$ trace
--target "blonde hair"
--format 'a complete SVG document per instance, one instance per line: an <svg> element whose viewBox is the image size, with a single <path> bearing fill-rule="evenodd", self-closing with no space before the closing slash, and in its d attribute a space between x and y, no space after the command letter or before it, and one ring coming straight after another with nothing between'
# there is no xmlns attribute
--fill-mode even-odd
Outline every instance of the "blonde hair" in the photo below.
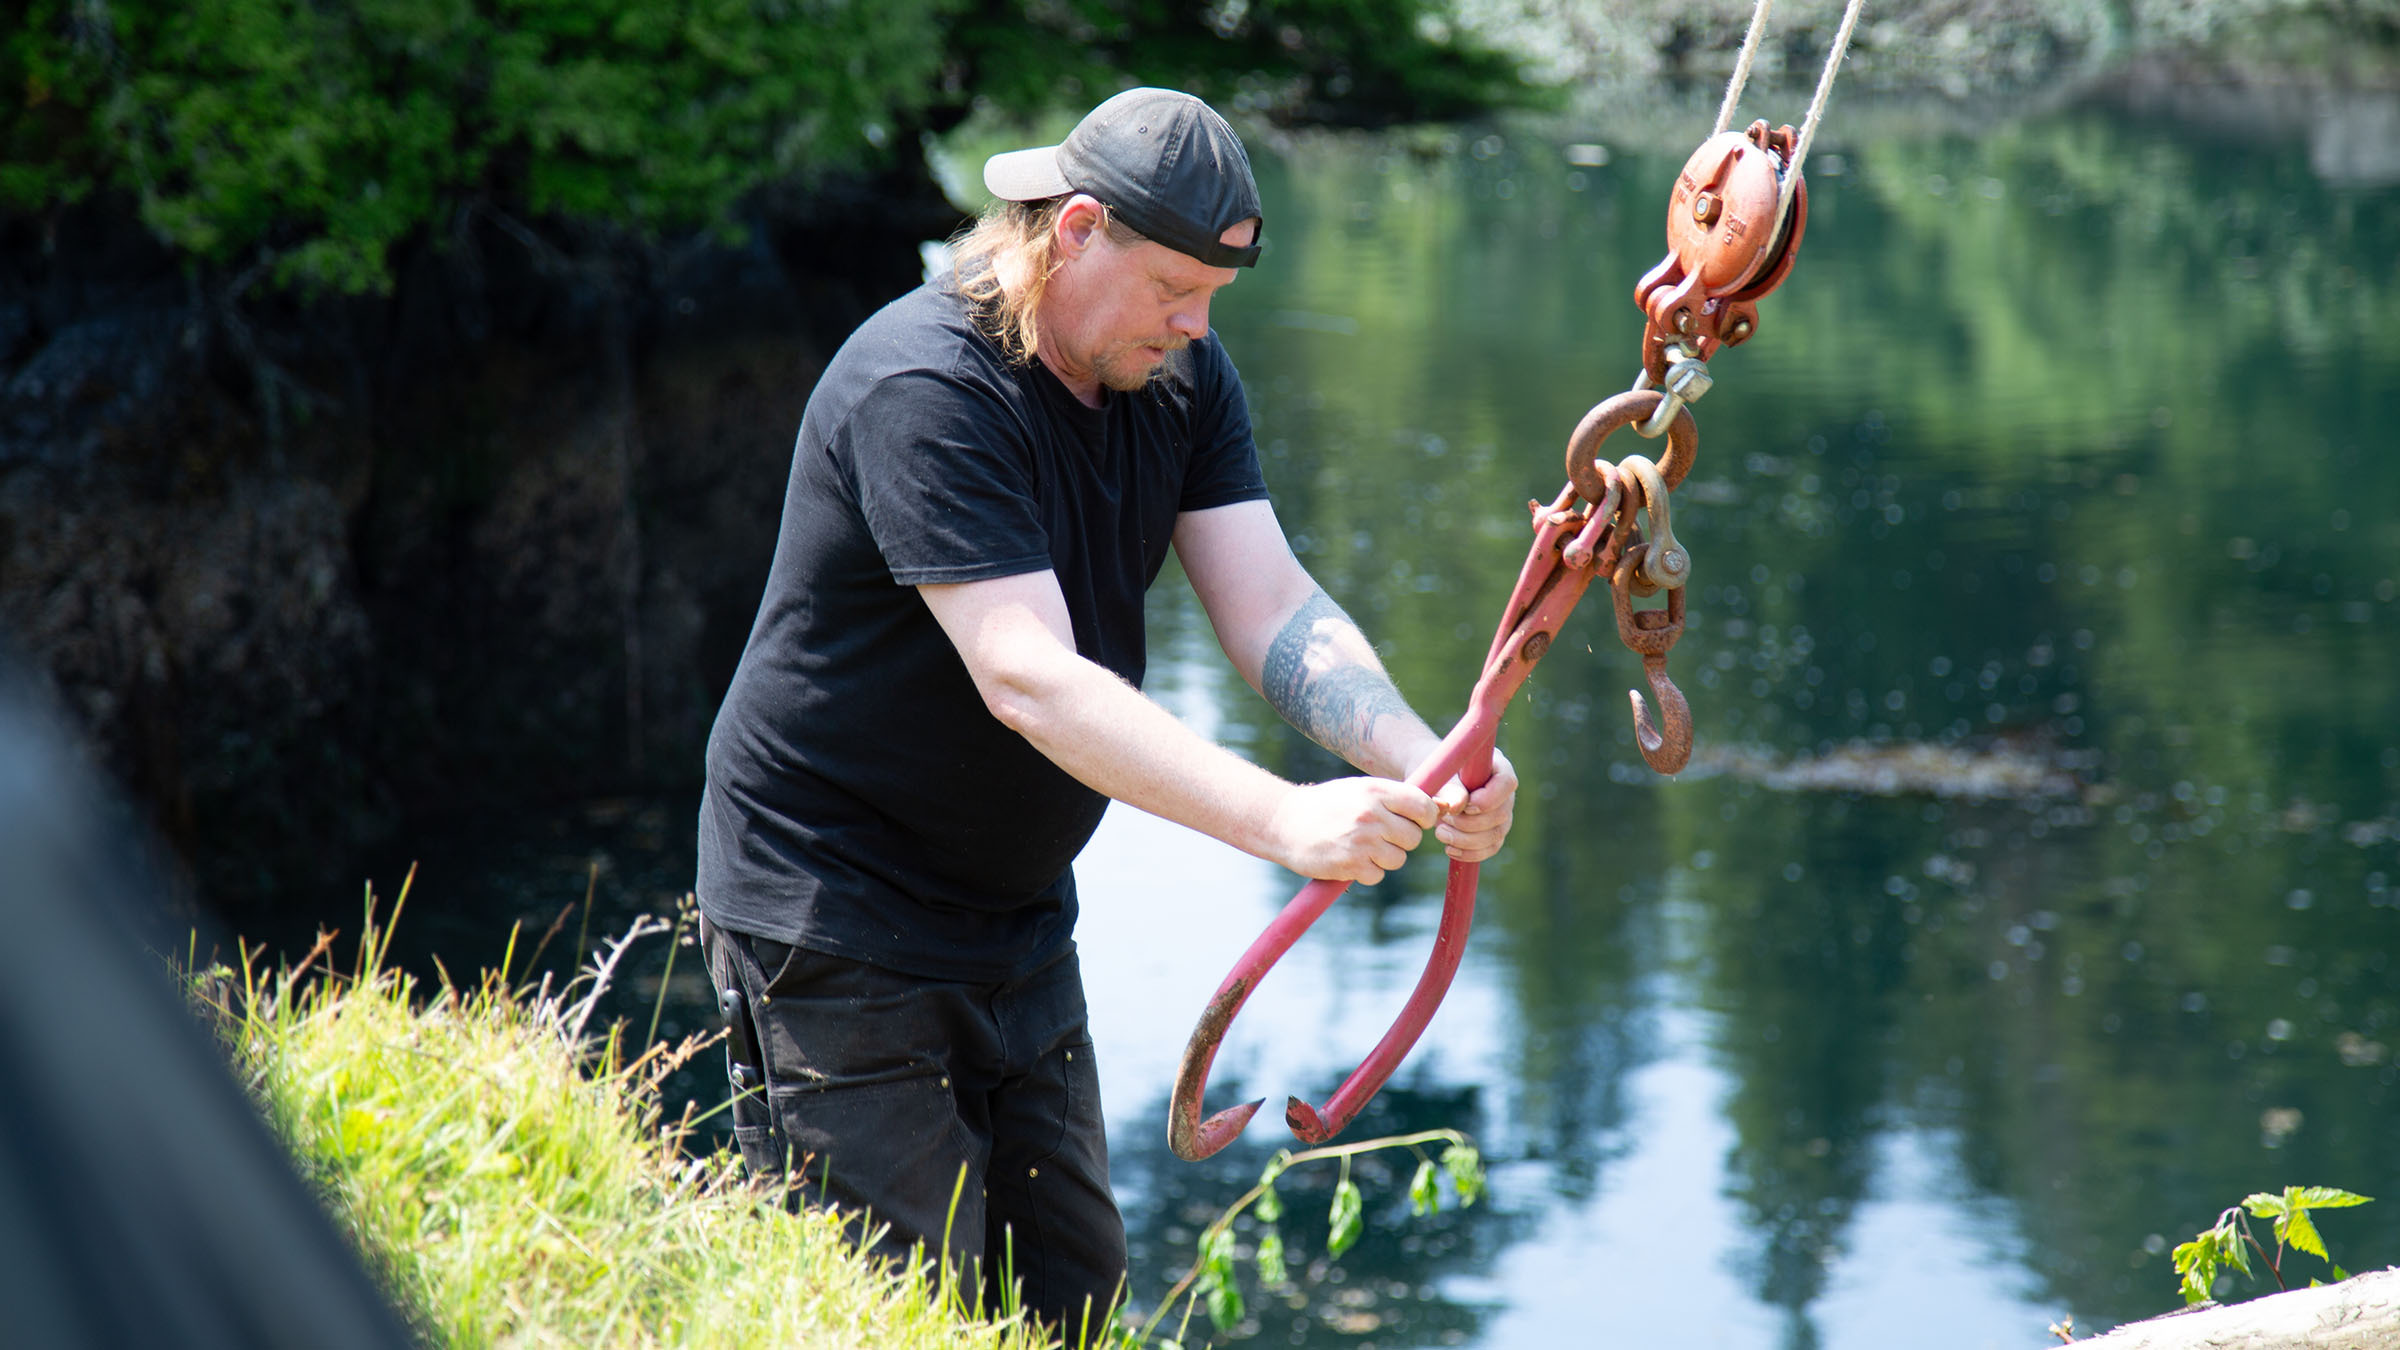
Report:
<svg viewBox="0 0 2400 1350"><path fill-rule="evenodd" d="M1039 335L1037 314L1049 280L1065 260L1058 254L1055 225L1070 196L1026 202L997 201L951 242L957 288L970 305L978 326L1016 363L1030 362L1037 352ZM1103 205L1103 230L1113 244L1129 247L1147 238L1123 223Z"/></svg>

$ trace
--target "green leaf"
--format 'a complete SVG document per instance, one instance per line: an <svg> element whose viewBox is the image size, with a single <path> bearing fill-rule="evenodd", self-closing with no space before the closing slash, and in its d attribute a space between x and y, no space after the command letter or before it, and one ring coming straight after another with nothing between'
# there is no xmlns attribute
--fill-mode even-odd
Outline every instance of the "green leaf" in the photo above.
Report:
<svg viewBox="0 0 2400 1350"><path fill-rule="evenodd" d="M1244 1303L1238 1288L1231 1279L1213 1281L1208 1290L1207 1307L1212 1322L1220 1333L1229 1332L1241 1321L1245 1311Z"/></svg>
<svg viewBox="0 0 2400 1350"><path fill-rule="evenodd" d="M2220 1230L2210 1229L2196 1235L2193 1240L2180 1244L2173 1250L2172 1257L2176 1269L2182 1277L2181 1289L2188 1305L2203 1302L2210 1298L2220 1262Z"/></svg>
<svg viewBox="0 0 2400 1350"><path fill-rule="evenodd" d="M1231 1228L1217 1230L1206 1239L1202 1255L1204 1272L1199 1290L1205 1298L1211 1320L1220 1332L1228 1331L1242 1319L1244 1308L1235 1273L1235 1244Z"/></svg>
<svg viewBox="0 0 2400 1350"><path fill-rule="evenodd" d="M1485 1190L1485 1175L1479 1152L1467 1144L1455 1144L1445 1150L1440 1161L1449 1175L1458 1194L1462 1206L1472 1206Z"/></svg>
<svg viewBox="0 0 2400 1350"><path fill-rule="evenodd" d="M1230 1226L1216 1229L1206 1238L1202 1256L1203 1264L1209 1275L1229 1279L1233 1276L1236 1245Z"/></svg>
<svg viewBox="0 0 2400 1350"><path fill-rule="evenodd" d="M1338 1183L1329 1211L1329 1233L1327 1251L1328 1257L1337 1258L1356 1242L1363 1229L1363 1196L1355 1183L1346 1177Z"/></svg>
<svg viewBox="0 0 2400 1350"><path fill-rule="evenodd" d="M1284 1245L1278 1228L1269 1225L1260 1236L1256 1251L1256 1259L1262 1285L1270 1288L1282 1286L1289 1280L1285 1259Z"/></svg>
<svg viewBox="0 0 2400 1350"><path fill-rule="evenodd" d="M1281 1199L1271 1180L1261 1180L1264 1187L1255 1204L1255 1213L1262 1222L1273 1224L1282 1219L1284 1208Z"/></svg>
<svg viewBox="0 0 2400 1350"><path fill-rule="evenodd" d="M1432 1160L1428 1159L1420 1162L1410 1183L1409 1192L1412 1214L1422 1216L1438 1212L1440 1201L1436 1169Z"/></svg>
<svg viewBox="0 0 2400 1350"><path fill-rule="evenodd" d="M2337 1282L2345 1281L2353 1277L2350 1273L2336 1263L2332 1268L2333 1279Z"/></svg>
<svg viewBox="0 0 2400 1350"><path fill-rule="evenodd" d="M2246 1277L2254 1277L2249 1258L2249 1246L2239 1231L2231 1228L2220 1228L2218 1232L2217 1241L2221 1259L2233 1265Z"/></svg>
<svg viewBox="0 0 2400 1350"><path fill-rule="evenodd" d="M2361 1196L2338 1188L2312 1186L2287 1188L2286 1197L2296 1208L2320 1208L2351 1207L2372 1202L2372 1197Z"/></svg>
<svg viewBox="0 0 2400 1350"><path fill-rule="evenodd" d="M2264 1193L2253 1193L2242 1200L2243 1207L2256 1217L2279 1217L2287 1211L2288 1207L2285 1197Z"/></svg>
<svg viewBox="0 0 2400 1350"><path fill-rule="evenodd" d="M2295 1248L2330 1262L2330 1258L2322 1239L2305 1208L2294 1208L2284 1220L2277 1222L2277 1238Z"/></svg>

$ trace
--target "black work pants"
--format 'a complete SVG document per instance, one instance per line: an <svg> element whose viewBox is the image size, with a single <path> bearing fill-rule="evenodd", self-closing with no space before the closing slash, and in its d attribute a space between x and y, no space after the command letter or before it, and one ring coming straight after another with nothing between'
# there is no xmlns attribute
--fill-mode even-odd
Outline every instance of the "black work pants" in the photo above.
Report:
<svg viewBox="0 0 2400 1350"><path fill-rule="evenodd" d="M1111 1194L1098 1086L1079 968L1073 949L1022 979L992 984L926 979L705 924L701 930L711 976L728 1010L735 1134L752 1175L788 1181L792 1203L807 1200L865 1217L860 1231L882 1256L941 1259L979 1286L986 1311L1000 1311L1012 1281L1026 1306L1075 1345L1096 1333L1121 1294L1127 1258L1122 1219Z"/></svg>

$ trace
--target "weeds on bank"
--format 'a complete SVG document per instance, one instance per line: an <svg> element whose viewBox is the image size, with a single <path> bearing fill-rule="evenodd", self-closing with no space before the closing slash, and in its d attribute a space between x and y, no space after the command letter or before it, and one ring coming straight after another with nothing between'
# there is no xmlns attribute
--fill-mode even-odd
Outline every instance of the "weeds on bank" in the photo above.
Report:
<svg viewBox="0 0 2400 1350"><path fill-rule="evenodd" d="M2281 1267L2288 1247L2325 1260L2335 1281L2349 1279L2349 1273L2334 1263L2308 1211L2362 1205L2373 1199L2330 1187L2289 1185L2279 1194L2255 1193L2222 1212L2214 1225L2174 1248L2172 1258L2188 1306L2210 1300L2221 1269L2229 1267L2254 1280L2249 1253L2255 1250L2279 1289L2289 1289ZM2271 1256L2250 1229L2249 1217L2269 1219L2278 1244ZM2311 1277L2310 1286L2323 1282Z"/></svg>
<svg viewBox="0 0 2400 1350"><path fill-rule="evenodd" d="M1205 1307L1212 1325L1221 1335L1239 1323L1246 1311L1238 1280L1239 1249L1234 1224L1246 1211L1254 1214L1261 1228L1251 1251L1261 1285L1271 1290L1289 1284L1281 1226L1286 1212L1275 1182L1295 1166L1339 1161L1340 1174L1329 1209L1326 1256L1337 1259L1357 1241L1364 1228L1364 1197L1351 1176L1353 1158L1386 1149L1409 1149L1420 1159L1408 1189L1412 1213L1421 1217L1439 1210L1444 1177L1462 1207L1473 1205L1485 1188L1481 1157L1466 1136L1455 1130L1440 1129L1300 1151L1279 1150L1263 1169L1258 1181L1199 1234L1197 1259L1138 1330L1126 1333L1126 1347L1148 1345L1165 1317L1177 1314L1175 1334L1155 1343L1159 1350L1181 1350L1195 1306ZM1439 1158L1425 1150L1440 1144Z"/></svg>
<svg viewBox="0 0 2400 1350"><path fill-rule="evenodd" d="M623 1024L591 1028L602 995L634 944L662 933L678 944L692 916L648 917L598 945L574 980L511 984L515 934L500 969L463 988L444 973L430 990L385 960L410 884L404 881L389 917L379 918L369 892L359 941L345 966L329 933L298 961L270 970L258 951L190 976L195 997L213 1018L262 1110L404 1314L432 1344L595 1346L822 1344L890 1350L942 1347L1037 1350L1056 1344L1011 1307L996 1319L976 1311L976 1289L936 1260L905 1270L860 1254L858 1229L818 1209L789 1210L744 1180L737 1155L687 1156L682 1143L706 1115L660 1120L659 1084L718 1038L710 1034L628 1051ZM1201 1233L1196 1261L1139 1328L1118 1319L1090 1350L1180 1350L1196 1307L1223 1333L1243 1317L1234 1224L1247 1212L1263 1225L1252 1251L1262 1284L1285 1285L1278 1178L1295 1166L1339 1162L1325 1253L1338 1258L1363 1232L1364 1198L1350 1176L1352 1158L1389 1148L1410 1148L1420 1159L1409 1193L1419 1215L1440 1207L1444 1179L1461 1204L1472 1204L1484 1188L1480 1156L1458 1131L1438 1130L1274 1155L1256 1183ZM564 912L525 962L533 965L568 917ZM1157 1333L1181 1305L1172 1337Z"/></svg>
<svg viewBox="0 0 2400 1350"><path fill-rule="evenodd" d="M337 966L330 934L300 961L270 972L256 953L194 977L262 1108L419 1333L438 1345L574 1346L818 1344L905 1350L936 1346L1031 1350L1046 1340L1023 1322L982 1318L937 1264L902 1271L859 1255L855 1231L815 1209L791 1213L743 1182L732 1154L688 1159L678 1145L694 1118L664 1126L656 1107L658 1082L714 1039L697 1037L628 1054L621 1027L590 1031L599 993L633 942L670 929L655 918L598 947L591 967L564 987L512 985L506 966L464 989L445 976L432 990L384 963L393 923L406 899L405 883L389 920L377 921L372 895L353 961Z"/></svg>

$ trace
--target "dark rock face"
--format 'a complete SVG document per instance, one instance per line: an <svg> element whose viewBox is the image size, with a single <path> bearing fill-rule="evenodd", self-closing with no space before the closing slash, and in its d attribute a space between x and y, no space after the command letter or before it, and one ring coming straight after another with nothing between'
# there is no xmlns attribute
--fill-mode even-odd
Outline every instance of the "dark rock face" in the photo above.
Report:
<svg viewBox="0 0 2400 1350"><path fill-rule="evenodd" d="M104 764L153 813L213 908L354 905L356 853L418 814L685 784L696 778L709 724L747 633L774 541L792 437L814 377L849 328L917 280L917 243L958 223L922 183L904 182L782 209L743 246L534 259L510 240L466 237L403 261L389 298L309 304L253 297L237 304L109 219L0 224L0 625L50 678Z"/></svg>

